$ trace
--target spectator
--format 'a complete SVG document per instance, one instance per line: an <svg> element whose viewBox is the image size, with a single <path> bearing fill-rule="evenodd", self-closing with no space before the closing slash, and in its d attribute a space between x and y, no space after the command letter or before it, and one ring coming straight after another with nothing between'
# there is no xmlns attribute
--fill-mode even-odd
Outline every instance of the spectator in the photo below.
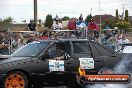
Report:
<svg viewBox="0 0 132 88"><path fill-rule="evenodd" d="M9 55L10 53L9 54L10 41L9 35L4 33L0 33L0 54L5 55Z"/></svg>
<svg viewBox="0 0 132 88"><path fill-rule="evenodd" d="M60 19L59 21L59 25L60 29L63 29L62 21Z"/></svg>
<svg viewBox="0 0 132 88"><path fill-rule="evenodd" d="M75 18L74 18L70 19L70 20L67 25L68 29L71 30L72 30L70 33L72 33L70 35L71 37L76 35L76 31L74 31L72 31L77 29L76 28L76 22Z"/></svg>
<svg viewBox="0 0 132 88"><path fill-rule="evenodd" d="M122 32L124 31L123 30L119 30L117 35L116 36L116 40L118 44L130 43L130 41L126 38L127 34Z"/></svg>
<svg viewBox="0 0 132 88"><path fill-rule="evenodd" d="M79 38L80 37L84 37L84 36L86 29L86 22L83 20L82 13L79 18L79 22L78 20L76 24L76 29L78 30L77 37Z"/></svg>
<svg viewBox="0 0 132 88"><path fill-rule="evenodd" d="M12 53L23 45L23 36L21 34L17 33L13 36L13 39L11 43L12 45Z"/></svg>
<svg viewBox="0 0 132 88"><path fill-rule="evenodd" d="M44 32L41 37L40 39L43 40L48 40L48 36L47 32Z"/></svg>
<svg viewBox="0 0 132 88"><path fill-rule="evenodd" d="M28 25L28 30L31 31L35 31L36 30L36 26L33 19L31 19L29 24Z"/></svg>
<svg viewBox="0 0 132 88"><path fill-rule="evenodd" d="M76 22L74 18L70 19L70 20L67 25L69 30L76 30Z"/></svg>
<svg viewBox="0 0 132 88"><path fill-rule="evenodd" d="M95 37L95 40L96 38L98 42L99 34L99 28L97 24L95 23L93 19L91 19L87 26L89 33L88 32L89 37Z"/></svg>
<svg viewBox="0 0 132 88"><path fill-rule="evenodd" d="M29 34L29 38L26 42L26 44L30 43L34 41L35 41L35 40L34 36L35 38L34 34Z"/></svg>
<svg viewBox="0 0 132 88"><path fill-rule="evenodd" d="M51 32L50 37L51 41L53 39L55 39L55 33L53 32Z"/></svg>
<svg viewBox="0 0 132 88"><path fill-rule="evenodd" d="M51 29L56 30L61 30L63 28L62 24L59 19L60 18L56 17L54 22L51 28Z"/></svg>

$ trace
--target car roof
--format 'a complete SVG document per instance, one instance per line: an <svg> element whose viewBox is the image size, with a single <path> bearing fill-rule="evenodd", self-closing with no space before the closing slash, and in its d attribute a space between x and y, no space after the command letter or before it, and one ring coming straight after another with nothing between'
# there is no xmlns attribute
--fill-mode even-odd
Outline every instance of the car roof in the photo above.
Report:
<svg viewBox="0 0 132 88"><path fill-rule="evenodd" d="M61 41L59 42L71 41L90 41L87 39L59 39L55 40L39 40L37 41L42 43L45 42L57 42Z"/></svg>

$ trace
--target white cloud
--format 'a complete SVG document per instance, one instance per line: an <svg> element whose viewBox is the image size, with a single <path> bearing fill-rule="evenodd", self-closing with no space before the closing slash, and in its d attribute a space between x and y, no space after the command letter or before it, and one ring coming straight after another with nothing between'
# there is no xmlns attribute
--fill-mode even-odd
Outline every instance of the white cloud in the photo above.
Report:
<svg viewBox="0 0 132 88"><path fill-rule="evenodd" d="M53 16L53 17L57 14L61 17L66 16L64 15L71 17L79 17L80 13L82 13L84 17L90 13L92 8L92 15L99 14L99 0L38 0L38 18L40 18L44 19L44 17L48 14L52 14ZM15 20L28 19L33 18L33 0L0 0L0 18L10 16L14 18ZM119 9L119 14L123 13L122 12L122 4L126 4L124 8L129 10L129 15L132 15L132 4L131 0L100 0L101 14L110 14L115 15L115 9Z"/></svg>

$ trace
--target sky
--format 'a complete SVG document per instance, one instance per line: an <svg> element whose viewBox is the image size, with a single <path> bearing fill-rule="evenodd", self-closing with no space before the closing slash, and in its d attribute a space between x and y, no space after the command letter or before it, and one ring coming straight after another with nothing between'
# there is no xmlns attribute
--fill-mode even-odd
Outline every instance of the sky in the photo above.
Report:
<svg viewBox="0 0 132 88"><path fill-rule="evenodd" d="M129 15L132 15L132 2L131 0L37 0L38 2L38 19L46 20L45 19L45 18L47 14L51 14L54 18L56 15L56 14L61 18L65 16L73 17L77 17L78 18L82 12L83 18L84 18L89 14L91 13L94 17L94 15L105 14L110 14L114 16L115 16L115 10L118 9L119 14L122 14L123 10L123 3L124 5L124 9L127 9L129 11ZM33 19L33 1L35 0L0 0L0 18L4 19L5 18L11 16L14 20L14 21L18 22L22 22L24 20L30 21L28 20ZM100 5L99 6L99 1L100 1Z"/></svg>

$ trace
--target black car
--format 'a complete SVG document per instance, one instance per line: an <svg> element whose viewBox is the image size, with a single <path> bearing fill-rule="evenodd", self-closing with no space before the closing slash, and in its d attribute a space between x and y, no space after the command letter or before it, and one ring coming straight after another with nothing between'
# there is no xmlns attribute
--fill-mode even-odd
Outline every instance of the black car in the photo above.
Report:
<svg viewBox="0 0 132 88"><path fill-rule="evenodd" d="M2 86L2 88L31 88L29 87L39 88L42 86L47 85L45 86L50 85L50 86L55 84L60 85L65 85L74 87L72 88L77 88L75 84L83 84L82 80L79 77L83 75L95 74L99 74L99 73L103 74L103 72L108 69L112 71L113 68L123 59L126 54L119 54L114 51L111 50L98 43L90 41L83 39L63 39L61 40L53 40L39 41L35 41L24 46L13 53L10 58L3 57L3 59L1 56L0 67L0 82ZM58 46L63 50L63 54L64 58L62 59L56 60L56 50ZM128 58L132 56L132 55L127 54Z"/></svg>

